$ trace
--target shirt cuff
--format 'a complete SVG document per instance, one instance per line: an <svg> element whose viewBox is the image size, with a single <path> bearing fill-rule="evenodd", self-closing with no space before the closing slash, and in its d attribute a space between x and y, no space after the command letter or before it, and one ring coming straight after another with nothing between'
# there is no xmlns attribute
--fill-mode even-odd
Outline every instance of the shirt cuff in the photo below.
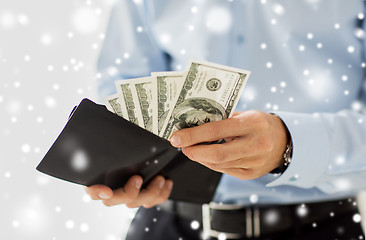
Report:
<svg viewBox="0 0 366 240"><path fill-rule="evenodd" d="M317 182L328 168L328 161L330 158L330 144L328 135L323 125L320 117L315 114L289 113L288 112L275 112L283 121L287 127L291 135L293 145L292 160L285 172L279 177L265 186L270 187L274 187L282 185L288 185L303 188L311 188L316 186Z"/></svg>

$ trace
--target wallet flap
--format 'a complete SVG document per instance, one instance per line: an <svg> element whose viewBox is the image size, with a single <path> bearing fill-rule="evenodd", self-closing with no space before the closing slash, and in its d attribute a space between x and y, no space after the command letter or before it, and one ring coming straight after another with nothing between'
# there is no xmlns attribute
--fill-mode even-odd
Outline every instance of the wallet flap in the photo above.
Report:
<svg viewBox="0 0 366 240"><path fill-rule="evenodd" d="M166 140L142 128L107 110L105 106L96 104L88 99L83 99L81 103L73 110L66 125L41 162L37 167L39 171L58 178L87 186L98 184L103 184L115 189L124 186L130 176L137 174L144 178L143 186L144 188L155 175L160 174L173 180L174 186L170 199L177 200L203 203L211 200L221 176L221 174L213 171L189 159L175 148Z"/></svg>

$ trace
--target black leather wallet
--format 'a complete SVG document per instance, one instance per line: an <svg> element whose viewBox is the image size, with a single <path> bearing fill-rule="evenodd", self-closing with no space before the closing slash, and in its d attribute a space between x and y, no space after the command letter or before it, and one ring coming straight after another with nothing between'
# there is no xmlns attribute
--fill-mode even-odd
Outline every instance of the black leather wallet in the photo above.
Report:
<svg viewBox="0 0 366 240"><path fill-rule="evenodd" d="M143 186L144 188L155 175L162 175L174 181L174 186L170 198L174 200L201 203L206 203L211 201L222 174L213 171L189 159L166 140L138 126L107 110L105 106L97 104L87 99L83 99L79 105L72 112L66 125L37 168L41 172L61 179L87 186L98 184L103 184L115 189L123 186L131 175L137 174L143 177Z"/></svg>

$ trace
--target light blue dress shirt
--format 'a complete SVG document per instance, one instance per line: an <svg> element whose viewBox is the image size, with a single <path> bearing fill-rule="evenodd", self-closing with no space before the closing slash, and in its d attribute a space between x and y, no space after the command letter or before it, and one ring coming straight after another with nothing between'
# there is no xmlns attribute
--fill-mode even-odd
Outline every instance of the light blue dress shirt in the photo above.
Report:
<svg viewBox="0 0 366 240"><path fill-rule="evenodd" d="M155 71L183 70L190 59L205 60L248 70L252 72L236 110L240 111L253 109L276 113L283 119L291 134L294 148L292 162L283 175L268 174L258 179L244 181L228 175L224 175L217 189L214 200L218 202L249 204L283 204L319 201L342 198L355 195L360 189L366 189L366 145L365 86L364 39L363 22L364 3L360 0L300 0L296 1L284 0L273 1L266 0L119 0L112 10L105 40L98 63L98 68L101 75L99 86L101 97L114 93L114 81L118 79L146 76Z"/></svg>

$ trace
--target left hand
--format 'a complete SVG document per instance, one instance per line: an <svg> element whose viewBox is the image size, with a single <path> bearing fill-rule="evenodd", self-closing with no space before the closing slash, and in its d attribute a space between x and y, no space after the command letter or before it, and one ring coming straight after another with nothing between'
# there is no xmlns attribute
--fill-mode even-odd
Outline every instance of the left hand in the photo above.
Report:
<svg viewBox="0 0 366 240"><path fill-rule="evenodd" d="M236 112L233 117L220 121L206 123L196 127L183 129L174 133L171 138L171 144L176 147L181 147L184 154L189 158L213 170L231 175L243 180L258 178L268 173L279 166L284 163L282 157L289 139L289 134L287 129L283 122L277 116L259 111ZM195 145L199 143L217 141L215 140L225 139L226 143L221 144L201 145Z"/></svg>

